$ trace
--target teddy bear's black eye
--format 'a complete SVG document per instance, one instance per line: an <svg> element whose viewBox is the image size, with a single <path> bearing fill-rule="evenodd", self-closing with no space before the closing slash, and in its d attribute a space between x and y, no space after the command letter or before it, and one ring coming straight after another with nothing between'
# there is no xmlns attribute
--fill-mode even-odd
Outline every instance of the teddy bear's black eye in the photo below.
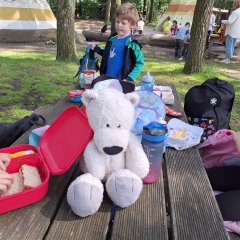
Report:
<svg viewBox="0 0 240 240"><path fill-rule="evenodd" d="M109 128L111 126L109 124L105 124L107 125L105 126Z"/></svg>
<svg viewBox="0 0 240 240"><path fill-rule="evenodd" d="M121 125L119 123L118 128L121 128Z"/></svg>

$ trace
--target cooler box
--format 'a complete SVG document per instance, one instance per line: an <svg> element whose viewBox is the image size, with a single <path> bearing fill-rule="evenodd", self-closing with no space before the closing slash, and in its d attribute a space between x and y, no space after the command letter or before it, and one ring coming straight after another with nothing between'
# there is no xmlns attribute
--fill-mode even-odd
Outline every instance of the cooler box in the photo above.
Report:
<svg viewBox="0 0 240 240"><path fill-rule="evenodd" d="M67 171L85 148L88 143L92 138L93 132L88 122L85 111L75 106L67 109L54 121L41 138L40 142L40 146L39 150L35 147L27 144L18 145L0 149L0 153L11 153L28 150L34 151L33 154L12 158L10 163L7 168L7 172L12 173L18 172L21 166L25 164L37 167L42 180L42 184L35 188L29 189L22 192L2 197L0 197L0 214L25 206L41 200L46 194L48 190L48 185L50 174L59 175Z"/></svg>

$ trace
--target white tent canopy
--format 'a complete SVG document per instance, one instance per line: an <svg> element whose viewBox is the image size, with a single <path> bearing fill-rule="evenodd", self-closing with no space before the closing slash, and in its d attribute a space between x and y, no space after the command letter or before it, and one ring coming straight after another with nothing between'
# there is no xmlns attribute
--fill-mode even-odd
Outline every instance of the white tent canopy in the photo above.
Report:
<svg viewBox="0 0 240 240"><path fill-rule="evenodd" d="M46 0L0 0L0 29L15 30L31 30L52 29L56 29L56 19L49 6Z"/></svg>

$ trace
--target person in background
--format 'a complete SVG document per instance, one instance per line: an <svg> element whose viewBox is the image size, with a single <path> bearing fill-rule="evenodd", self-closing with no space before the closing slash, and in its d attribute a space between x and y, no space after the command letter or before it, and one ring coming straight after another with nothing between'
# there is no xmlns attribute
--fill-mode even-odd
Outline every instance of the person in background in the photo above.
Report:
<svg viewBox="0 0 240 240"><path fill-rule="evenodd" d="M8 174L6 171L6 166L9 161L9 160L6 154L4 154L0 153L0 194L7 192L8 190L11 186L13 182L13 178L12 175Z"/></svg>
<svg viewBox="0 0 240 240"><path fill-rule="evenodd" d="M168 16L166 19L165 23L163 25L163 33L167 35L168 34L170 33L171 23L170 19L172 19Z"/></svg>
<svg viewBox="0 0 240 240"><path fill-rule="evenodd" d="M137 26L138 32L140 35L143 34L144 26L145 24L142 17L140 17L138 21Z"/></svg>
<svg viewBox="0 0 240 240"><path fill-rule="evenodd" d="M143 68L144 64L144 56L140 45L131 33L133 28L137 23L138 13L136 8L134 4L130 3L125 3L116 8L116 28L117 34L110 37L106 44L105 49L100 48L96 43L88 43L92 45L92 49L97 53L102 56L100 68L100 75L104 74L111 75L115 77L121 81L127 81L134 84L134 82L141 72Z"/></svg>
<svg viewBox="0 0 240 240"><path fill-rule="evenodd" d="M178 28L177 21L175 20L173 20L173 24L170 29L170 31L172 36L175 36Z"/></svg>
<svg viewBox="0 0 240 240"><path fill-rule="evenodd" d="M225 34L226 37L225 42L225 50L226 58L220 62L228 64L234 53L234 49L238 38L240 38L240 0L236 0L238 1L234 1L232 8L232 12L229 17L228 20L222 20L221 23L226 25L226 29Z"/></svg>
<svg viewBox="0 0 240 240"><path fill-rule="evenodd" d="M210 38L213 30L213 26L214 26L216 20L216 16L212 13L211 12L210 21L208 27L208 33L207 35L206 46L210 45L209 44Z"/></svg>
<svg viewBox="0 0 240 240"><path fill-rule="evenodd" d="M177 31L176 35L175 48L175 58L179 60L183 60L182 54L183 52L184 39L186 36L189 40L190 36L190 32L189 30L190 26L190 23L188 22L184 25L186 26L180 27Z"/></svg>

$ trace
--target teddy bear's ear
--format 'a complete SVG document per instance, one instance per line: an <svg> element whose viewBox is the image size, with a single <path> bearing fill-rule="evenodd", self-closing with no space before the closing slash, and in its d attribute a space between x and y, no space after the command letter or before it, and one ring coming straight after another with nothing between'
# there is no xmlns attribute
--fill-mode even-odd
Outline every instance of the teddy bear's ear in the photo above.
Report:
<svg viewBox="0 0 240 240"><path fill-rule="evenodd" d="M82 100L81 98L83 104L86 106L90 103L90 101L98 98L98 93L96 91L92 90L87 90L83 93L82 98Z"/></svg>
<svg viewBox="0 0 240 240"><path fill-rule="evenodd" d="M125 94L126 98L134 105L132 106L135 106L139 103L140 97L138 94L131 92L133 93L129 93Z"/></svg>

